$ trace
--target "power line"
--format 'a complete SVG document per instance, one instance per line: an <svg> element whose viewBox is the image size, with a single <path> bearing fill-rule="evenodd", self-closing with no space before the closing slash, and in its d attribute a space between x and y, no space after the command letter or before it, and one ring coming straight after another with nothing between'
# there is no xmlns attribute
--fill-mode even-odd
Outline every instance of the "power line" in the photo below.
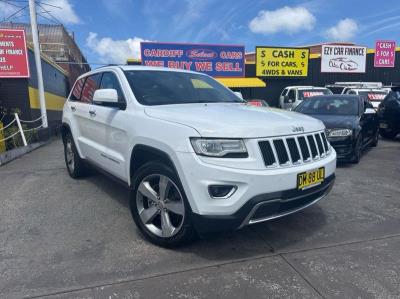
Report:
<svg viewBox="0 0 400 299"><path fill-rule="evenodd" d="M20 12L27 8L29 6L27 5L23 7L22 7L18 10L14 12L10 15L9 16L4 18L2 22L5 22L11 18L16 15Z"/></svg>
<svg viewBox="0 0 400 299"><path fill-rule="evenodd" d="M51 4L44 2L40 1L36 1L37 4L40 4L56 8L61 9L62 9L62 7L52 4Z"/></svg>
<svg viewBox="0 0 400 299"><path fill-rule="evenodd" d="M11 0L0 0L0 2L13 6L18 8L22 8L23 6L18 5L14 4L11 2L9 1Z"/></svg>
<svg viewBox="0 0 400 299"><path fill-rule="evenodd" d="M57 24L62 24L62 22L61 22L55 17L50 13L51 12L47 10L38 2L36 2L39 7L46 13L54 20L57 22L59 23Z"/></svg>

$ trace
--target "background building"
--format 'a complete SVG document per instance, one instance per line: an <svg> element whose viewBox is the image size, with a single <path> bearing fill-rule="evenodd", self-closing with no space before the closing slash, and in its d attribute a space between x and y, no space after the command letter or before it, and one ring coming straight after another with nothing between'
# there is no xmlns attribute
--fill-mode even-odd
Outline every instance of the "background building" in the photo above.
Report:
<svg viewBox="0 0 400 299"><path fill-rule="evenodd" d="M68 76L69 85L72 86L78 76L90 70L90 67L77 44L75 42L73 33L68 33L64 26L60 24L38 24L40 51L65 70ZM27 23L20 23L6 22L4 23L0 23L0 28L19 29L24 29L28 46L32 46L32 42L31 25Z"/></svg>

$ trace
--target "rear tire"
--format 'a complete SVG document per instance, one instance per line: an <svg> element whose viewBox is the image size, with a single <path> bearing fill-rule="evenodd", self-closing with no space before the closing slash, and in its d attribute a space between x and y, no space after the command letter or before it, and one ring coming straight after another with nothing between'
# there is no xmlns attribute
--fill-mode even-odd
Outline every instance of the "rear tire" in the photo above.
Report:
<svg viewBox="0 0 400 299"><path fill-rule="evenodd" d="M388 139L394 139L397 135L399 132L395 130L380 129L380 131L379 132L382 137Z"/></svg>
<svg viewBox="0 0 400 299"><path fill-rule="evenodd" d="M64 153L65 161L68 172L71 177L75 179L83 177L87 175L88 173L88 169L84 161L80 157L75 145L72 135L69 131L63 139L64 145Z"/></svg>
<svg viewBox="0 0 400 299"><path fill-rule="evenodd" d="M192 241L196 235L190 220L191 212L184 191L176 174L171 168L161 162L149 162L138 169L132 177L132 185L130 197L130 206L133 219L142 234L151 242L159 246L170 248L177 247L188 243Z"/></svg>

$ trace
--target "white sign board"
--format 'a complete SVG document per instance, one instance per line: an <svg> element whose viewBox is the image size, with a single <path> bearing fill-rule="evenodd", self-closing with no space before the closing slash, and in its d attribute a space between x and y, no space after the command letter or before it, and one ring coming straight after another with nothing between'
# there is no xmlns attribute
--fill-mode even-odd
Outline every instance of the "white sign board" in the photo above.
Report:
<svg viewBox="0 0 400 299"><path fill-rule="evenodd" d="M366 47L354 46L328 45L322 45L321 62L321 72L332 73L365 73L366 67L366 61L367 49Z"/></svg>

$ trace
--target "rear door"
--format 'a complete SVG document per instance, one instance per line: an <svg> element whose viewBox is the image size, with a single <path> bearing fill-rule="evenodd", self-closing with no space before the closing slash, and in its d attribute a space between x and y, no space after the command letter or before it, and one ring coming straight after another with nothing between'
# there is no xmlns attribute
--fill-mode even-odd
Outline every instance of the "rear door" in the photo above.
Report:
<svg viewBox="0 0 400 299"><path fill-rule="evenodd" d="M126 111L122 109L105 105L94 102L90 106L90 110L93 115L91 119L92 123L92 133L96 138L99 145L99 149L98 158L101 164L101 167L121 179L125 180L127 179L126 168L126 159L128 148L128 136L126 130L127 127L126 122ZM118 76L118 74L112 71L108 71L103 73L100 85L100 89L116 89L118 96L118 101L126 104L126 97L122 89Z"/></svg>
<svg viewBox="0 0 400 299"><path fill-rule="evenodd" d="M79 114L81 121L81 134L80 141L81 147L86 158L93 161L98 161L99 144L97 139L93 131L93 116L91 111L90 106L92 102L94 93L99 87L100 82L101 78L101 73L95 73L97 74L89 75L86 79L82 91L80 102Z"/></svg>
<svg viewBox="0 0 400 299"><path fill-rule="evenodd" d="M90 75L78 81L76 85L80 87L74 90L71 97L72 101L70 106L76 125L75 130L76 134L75 138L77 142L83 158L91 158L93 155L93 151L95 147L95 142L92 135L90 130L91 126L91 119L89 110L90 106L93 96L95 90L97 89L100 82L101 74L93 74L95 75Z"/></svg>

